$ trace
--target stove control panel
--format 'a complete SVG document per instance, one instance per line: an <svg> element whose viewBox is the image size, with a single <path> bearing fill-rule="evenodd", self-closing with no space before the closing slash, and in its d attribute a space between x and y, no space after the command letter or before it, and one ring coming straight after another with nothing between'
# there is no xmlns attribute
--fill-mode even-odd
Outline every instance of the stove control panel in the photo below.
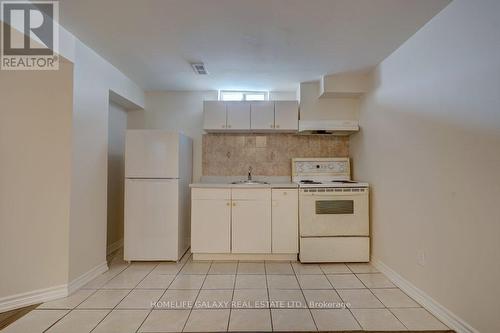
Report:
<svg viewBox="0 0 500 333"><path fill-rule="evenodd" d="M323 179L330 177L333 179L350 179L350 163L349 158L296 158L292 160L292 176L295 177L303 178L308 176L314 178L315 176L320 177Z"/></svg>

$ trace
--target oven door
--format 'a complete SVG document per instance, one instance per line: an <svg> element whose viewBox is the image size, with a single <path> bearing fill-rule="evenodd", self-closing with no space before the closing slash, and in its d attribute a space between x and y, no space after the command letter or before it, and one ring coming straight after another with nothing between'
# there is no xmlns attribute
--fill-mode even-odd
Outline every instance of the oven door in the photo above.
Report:
<svg viewBox="0 0 500 333"><path fill-rule="evenodd" d="M307 188L300 190L300 234L302 237L321 236L369 236L368 197L368 188Z"/></svg>

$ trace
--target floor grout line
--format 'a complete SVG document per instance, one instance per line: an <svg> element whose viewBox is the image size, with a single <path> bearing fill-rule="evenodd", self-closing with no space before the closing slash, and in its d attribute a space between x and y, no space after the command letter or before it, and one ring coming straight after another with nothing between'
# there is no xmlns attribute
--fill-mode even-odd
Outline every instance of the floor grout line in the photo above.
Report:
<svg viewBox="0 0 500 333"><path fill-rule="evenodd" d="M195 307L196 303L197 300L205 282L212 265L213 261L210 261L210 264L205 276L204 277L202 284L199 289L197 294L193 305L190 309L190 311L186 320L181 331L184 332L186 326ZM191 259L192 255L192 253L190 257ZM192 259L191 262L193 262ZM188 260L189 262L189 257ZM179 272L180 274L180 271Z"/></svg>

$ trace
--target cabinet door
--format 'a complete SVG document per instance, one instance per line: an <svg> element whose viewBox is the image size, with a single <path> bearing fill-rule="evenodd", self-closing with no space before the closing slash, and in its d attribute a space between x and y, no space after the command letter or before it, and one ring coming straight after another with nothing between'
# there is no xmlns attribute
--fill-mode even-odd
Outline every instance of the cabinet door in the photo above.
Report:
<svg viewBox="0 0 500 333"><path fill-rule="evenodd" d="M268 197L266 200L232 200L232 253L271 253L271 202Z"/></svg>
<svg viewBox="0 0 500 333"><path fill-rule="evenodd" d="M271 130L275 128L274 121L274 102L264 101L259 102L251 102L251 129L266 130Z"/></svg>
<svg viewBox="0 0 500 333"><path fill-rule="evenodd" d="M226 106L224 102L220 101L204 101L204 130L220 130L226 128Z"/></svg>
<svg viewBox="0 0 500 333"><path fill-rule="evenodd" d="M227 114L227 129L232 130L246 130L250 129L250 103L246 102L226 102Z"/></svg>
<svg viewBox="0 0 500 333"><path fill-rule="evenodd" d="M298 189L272 189L272 253L298 253Z"/></svg>
<svg viewBox="0 0 500 333"><path fill-rule="evenodd" d="M277 130L281 130L298 131L298 101L275 101L275 127Z"/></svg>
<svg viewBox="0 0 500 333"><path fill-rule="evenodd" d="M230 190L226 189L193 189L192 200L191 225L191 251L194 253L230 253L230 245L231 211ZM198 192L195 190L203 190Z"/></svg>

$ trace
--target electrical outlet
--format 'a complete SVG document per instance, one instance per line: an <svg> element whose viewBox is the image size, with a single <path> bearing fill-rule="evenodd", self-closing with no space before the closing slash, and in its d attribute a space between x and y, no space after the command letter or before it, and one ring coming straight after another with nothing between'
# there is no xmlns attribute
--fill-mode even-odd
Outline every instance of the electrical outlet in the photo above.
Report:
<svg viewBox="0 0 500 333"><path fill-rule="evenodd" d="M426 253L423 251L419 251L418 253L418 257L417 261L420 266L425 266L426 264Z"/></svg>

